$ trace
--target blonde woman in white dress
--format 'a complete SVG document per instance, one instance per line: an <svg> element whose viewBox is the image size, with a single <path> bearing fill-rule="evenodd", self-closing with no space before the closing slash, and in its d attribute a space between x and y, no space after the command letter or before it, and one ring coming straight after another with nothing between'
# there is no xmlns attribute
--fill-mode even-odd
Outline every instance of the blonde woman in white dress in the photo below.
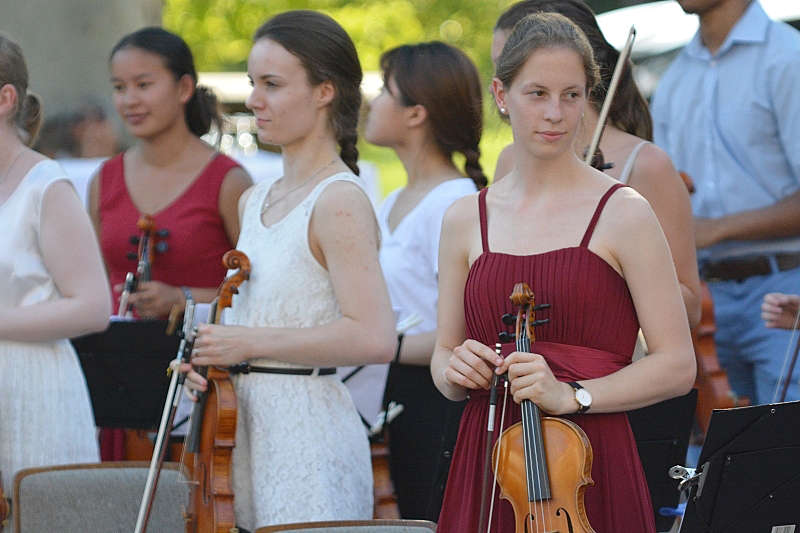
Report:
<svg viewBox="0 0 800 533"><path fill-rule="evenodd" d="M93 416L86 383L77 358L68 338L105 329L110 313L110 294L97 243L89 219L74 189L59 165L29 148L41 121L39 100L27 91L29 77L19 45L0 34L0 226L3 230L0 234L0 469L3 490L9 495L15 473L22 468L99 460Z"/></svg>
<svg viewBox="0 0 800 533"><path fill-rule="evenodd" d="M241 286L225 326L200 327L192 362L196 365L228 366L248 362L252 372L235 377L238 411L236 441L233 457L233 482L237 525L249 530L273 524L324 520L369 519L372 515L372 476L368 438L347 390L334 373L335 366L389 362L396 345L394 317L378 259L378 229L372 207L357 175L356 128L360 103L361 68L352 41L333 19L312 11L288 11L269 20L257 32L247 65L254 88L246 103L255 115L260 142L282 146L284 176L272 184L263 182L246 192L240 201L241 231L237 248L248 255L252 264L250 279ZM204 390L205 382L196 372L189 372L190 386Z"/></svg>

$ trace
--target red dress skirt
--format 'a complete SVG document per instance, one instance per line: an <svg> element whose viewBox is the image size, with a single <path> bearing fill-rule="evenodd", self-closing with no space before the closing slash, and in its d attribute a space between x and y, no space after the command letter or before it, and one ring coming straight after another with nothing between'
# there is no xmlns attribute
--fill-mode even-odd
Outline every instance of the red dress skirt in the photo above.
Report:
<svg viewBox="0 0 800 533"><path fill-rule="evenodd" d="M510 329L501 322L502 314L515 312L509 299L515 283L526 282L534 292L537 304L550 303L551 308L537 312L537 318L550 318L549 323L536 327L536 341L531 350L544 356L557 379L567 381L597 378L610 374L630 363L638 329L638 322L632 300L624 279L601 258L588 249L590 239L607 199L620 185L614 185L601 199L579 246L528 256L520 256L491 252L488 243L485 189L478 195L483 252L471 267L465 287L465 313L467 336L492 347L497 342L498 333ZM654 533L655 529L652 505L634 439L625 413L595 414L566 416L584 430L591 443L594 457L591 474L594 484L585 490L585 504L589 521L597 533ZM488 410L488 391L472 391L462 418L437 531L441 533L474 533L478 530ZM515 529L513 510L507 500L499 500L499 488L496 492L491 533L510 533ZM520 420L520 407L509 398L504 428ZM499 428L502 397L500 390L495 428ZM502 346L504 355L514 351L513 343Z"/></svg>

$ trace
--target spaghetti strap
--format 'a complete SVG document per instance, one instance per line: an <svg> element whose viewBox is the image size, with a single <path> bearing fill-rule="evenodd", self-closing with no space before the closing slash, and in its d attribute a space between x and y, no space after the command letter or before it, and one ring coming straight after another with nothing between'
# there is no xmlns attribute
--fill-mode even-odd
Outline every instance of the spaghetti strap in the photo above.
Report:
<svg viewBox="0 0 800 533"><path fill-rule="evenodd" d="M605 205L612 194L618 189L623 187L627 187L627 185L620 183L616 183L609 188L599 201L593 216L588 226L579 247L587 247L590 241L599 218Z"/></svg>
<svg viewBox="0 0 800 533"><path fill-rule="evenodd" d="M641 141L632 151L627 160L620 175L618 180L623 184L627 184L630 178L630 174L632 173L633 167L640 151L646 144L649 144L649 141Z"/></svg>
<svg viewBox="0 0 800 533"><path fill-rule="evenodd" d="M488 236L487 211L486 206L486 196L488 191L488 187L479 191L478 199L479 213L480 227L483 253L489 253Z"/></svg>

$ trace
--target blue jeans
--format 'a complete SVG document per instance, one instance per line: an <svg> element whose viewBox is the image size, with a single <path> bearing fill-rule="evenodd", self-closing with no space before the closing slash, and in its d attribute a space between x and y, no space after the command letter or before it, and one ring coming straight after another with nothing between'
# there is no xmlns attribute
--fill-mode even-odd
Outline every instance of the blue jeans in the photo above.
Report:
<svg viewBox="0 0 800 533"><path fill-rule="evenodd" d="M768 292L800 293L800 268L762 276L754 276L741 281L722 281L709 283L714 303L716 327L715 344L720 363L727 373L732 388L737 395L749 397L752 405L772 403L787 353L790 360L793 353L794 343L789 347L792 332L788 330L766 328L760 315L763 296ZM785 401L800 400L800 388L797 383L800 378L800 361L795 367Z"/></svg>

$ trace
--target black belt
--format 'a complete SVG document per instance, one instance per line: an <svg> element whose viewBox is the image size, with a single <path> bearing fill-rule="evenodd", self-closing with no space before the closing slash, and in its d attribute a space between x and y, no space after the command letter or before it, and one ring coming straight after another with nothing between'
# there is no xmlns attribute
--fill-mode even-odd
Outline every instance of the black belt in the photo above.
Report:
<svg viewBox="0 0 800 533"><path fill-rule="evenodd" d="M776 270L773 266L773 257L778 272L789 270L800 267L800 253L778 253L776 254L740 257L715 261L707 261L702 265L701 274L706 281L741 281L750 277L773 274Z"/></svg>
<svg viewBox="0 0 800 533"><path fill-rule="evenodd" d="M306 375L304 376L318 375L322 376L335 374L337 370L335 367L315 368L300 369L296 368L268 367L253 366L245 362L232 366L228 367L228 371L232 374L266 373L271 374L296 375Z"/></svg>

